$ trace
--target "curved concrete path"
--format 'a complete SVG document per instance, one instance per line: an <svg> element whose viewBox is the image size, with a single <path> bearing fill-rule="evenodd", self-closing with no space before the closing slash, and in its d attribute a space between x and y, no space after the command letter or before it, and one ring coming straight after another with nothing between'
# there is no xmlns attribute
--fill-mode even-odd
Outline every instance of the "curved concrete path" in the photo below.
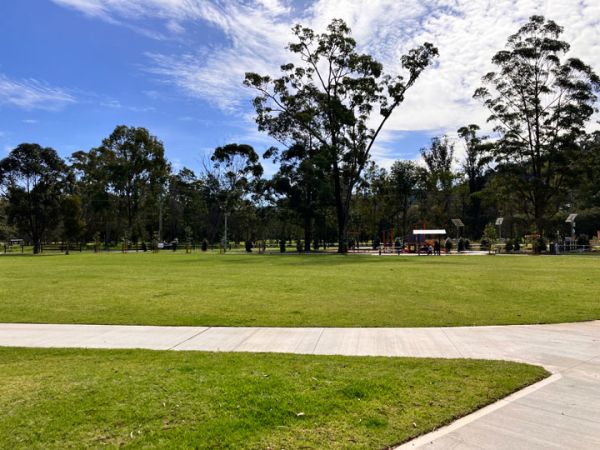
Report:
<svg viewBox="0 0 600 450"><path fill-rule="evenodd" d="M239 328L76 325L0 324L0 346L114 348L140 348L162 350L181 350L275 352L319 354L501 359L542 365L555 374L550 380L464 418L445 428L405 444L401 448L462 449L600 449L600 321L572 324L441 328L361 329L312 328Z"/></svg>

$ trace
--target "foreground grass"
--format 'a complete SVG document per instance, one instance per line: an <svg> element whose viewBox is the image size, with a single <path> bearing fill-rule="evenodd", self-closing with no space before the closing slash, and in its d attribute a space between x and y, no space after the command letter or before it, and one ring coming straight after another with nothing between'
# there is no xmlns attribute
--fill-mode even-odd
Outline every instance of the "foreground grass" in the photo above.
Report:
<svg viewBox="0 0 600 450"><path fill-rule="evenodd" d="M179 448L384 448L428 431L545 377L547 373L542 368L521 364L497 361L311 356L294 355L104 350L0 348L0 448L57 449L90 447Z"/></svg>
<svg viewBox="0 0 600 450"><path fill-rule="evenodd" d="M241 255L189 254L164 252L159 254L73 254L69 256L0 257L0 322L79 323L236 326L278 326L405 327L544 323L600 319L600 258L571 256L557 257L452 256L448 257L394 257L315 255Z"/></svg>

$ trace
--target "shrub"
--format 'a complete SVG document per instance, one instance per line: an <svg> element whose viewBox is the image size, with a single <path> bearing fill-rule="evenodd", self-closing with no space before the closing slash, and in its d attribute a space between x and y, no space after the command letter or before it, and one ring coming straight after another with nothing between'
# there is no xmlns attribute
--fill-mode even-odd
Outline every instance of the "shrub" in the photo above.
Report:
<svg viewBox="0 0 600 450"><path fill-rule="evenodd" d="M380 246L380 242L379 238L375 238L372 243L373 250L377 250Z"/></svg>
<svg viewBox="0 0 600 450"><path fill-rule="evenodd" d="M582 234L580 235L579 235L576 242L577 244L577 246L589 246L590 244L590 240L587 234Z"/></svg>
<svg viewBox="0 0 600 450"><path fill-rule="evenodd" d="M471 248L471 245L469 239L465 239L464 244L466 252L467 250L468 252Z"/></svg>
<svg viewBox="0 0 600 450"><path fill-rule="evenodd" d="M534 253L538 254L543 253L547 250L546 244L546 240L541 236L534 241L533 245L533 249Z"/></svg>
<svg viewBox="0 0 600 450"><path fill-rule="evenodd" d="M483 237L480 242L480 246L481 250L489 250L490 246L490 242L487 238Z"/></svg>
<svg viewBox="0 0 600 450"><path fill-rule="evenodd" d="M445 249L447 253L450 253L453 247L453 244L450 238L447 238L445 242Z"/></svg>
<svg viewBox="0 0 600 450"><path fill-rule="evenodd" d="M512 240L508 239L506 242L505 247L506 252L512 252L514 248L514 245Z"/></svg>
<svg viewBox="0 0 600 450"><path fill-rule="evenodd" d="M285 239L281 239L279 242L279 246L280 250L281 253L285 253L286 249L286 244Z"/></svg>
<svg viewBox="0 0 600 450"><path fill-rule="evenodd" d="M208 250L208 241L205 239L204 239L201 244L201 249L204 253L205 252Z"/></svg>
<svg viewBox="0 0 600 450"><path fill-rule="evenodd" d="M303 247L302 242L301 240L297 240L296 243L296 249L298 253L304 252L303 251Z"/></svg>
<svg viewBox="0 0 600 450"><path fill-rule="evenodd" d="M101 242L100 241L100 234L99 232L95 232L93 236L94 244L94 251L95 253L99 252Z"/></svg>
<svg viewBox="0 0 600 450"><path fill-rule="evenodd" d="M313 248L316 252L317 249L318 251L320 247L320 243L318 239L314 239L313 244Z"/></svg>
<svg viewBox="0 0 600 450"><path fill-rule="evenodd" d="M519 239L515 239L513 246L514 251L519 252L521 248L521 245Z"/></svg>
<svg viewBox="0 0 600 450"><path fill-rule="evenodd" d="M154 231L152 236L151 247L153 252L158 252L159 250L158 243L159 245L159 235L157 231Z"/></svg>
<svg viewBox="0 0 600 450"><path fill-rule="evenodd" d="M458 246L457 248L458 252L461 252L465 250L465 242L463 238L460 238L458 242Z"/></svg>
<svg viewBox="0 0 600 450"><path fill-rule="evenodd" d="M247 240L245 242L245 251L249 253L253 251L252 250L254 246L252 242L253 241Z"/></svg>

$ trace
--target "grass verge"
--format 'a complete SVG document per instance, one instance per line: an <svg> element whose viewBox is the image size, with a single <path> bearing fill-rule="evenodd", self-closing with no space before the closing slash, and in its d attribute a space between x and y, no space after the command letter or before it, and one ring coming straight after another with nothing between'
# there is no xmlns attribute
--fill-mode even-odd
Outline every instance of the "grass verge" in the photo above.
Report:
<svg viewBox="0 0 600 450"><path fill-rule="evenodd" d="M399 443L436 428L547 376L544 369L529 365L498 361L290 355L119 350L39 349L0 348L0 447L16 449L110 448L124 446L128 448L361 448L378 449Z"/></svg>

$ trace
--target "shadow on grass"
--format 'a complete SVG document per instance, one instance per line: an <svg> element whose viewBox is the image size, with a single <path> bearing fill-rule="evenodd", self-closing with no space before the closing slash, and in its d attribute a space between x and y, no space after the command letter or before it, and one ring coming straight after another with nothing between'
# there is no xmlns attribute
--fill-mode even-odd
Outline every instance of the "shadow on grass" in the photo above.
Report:
<svg viewBox="0 0 600 450"><path fill-rule="evenodd" d="M247 254L236 253L232 254L203 256L199 258L192 257L188 259L182 258L172 262L179 264L196 264L211 260L229 266L237 265L241 266L253 264L273 265L279 267L331 267L365 265L374 266L379 264L388 267L394 265L414 265L421 264L446 266L470 267L478 261L467 259L476 257L453 257L449 259L444 257L422 256L385 256L353 254L344 255L323 253L307 254L288 253L282 254L278 253L266 254L251 253Z"/></svg>

